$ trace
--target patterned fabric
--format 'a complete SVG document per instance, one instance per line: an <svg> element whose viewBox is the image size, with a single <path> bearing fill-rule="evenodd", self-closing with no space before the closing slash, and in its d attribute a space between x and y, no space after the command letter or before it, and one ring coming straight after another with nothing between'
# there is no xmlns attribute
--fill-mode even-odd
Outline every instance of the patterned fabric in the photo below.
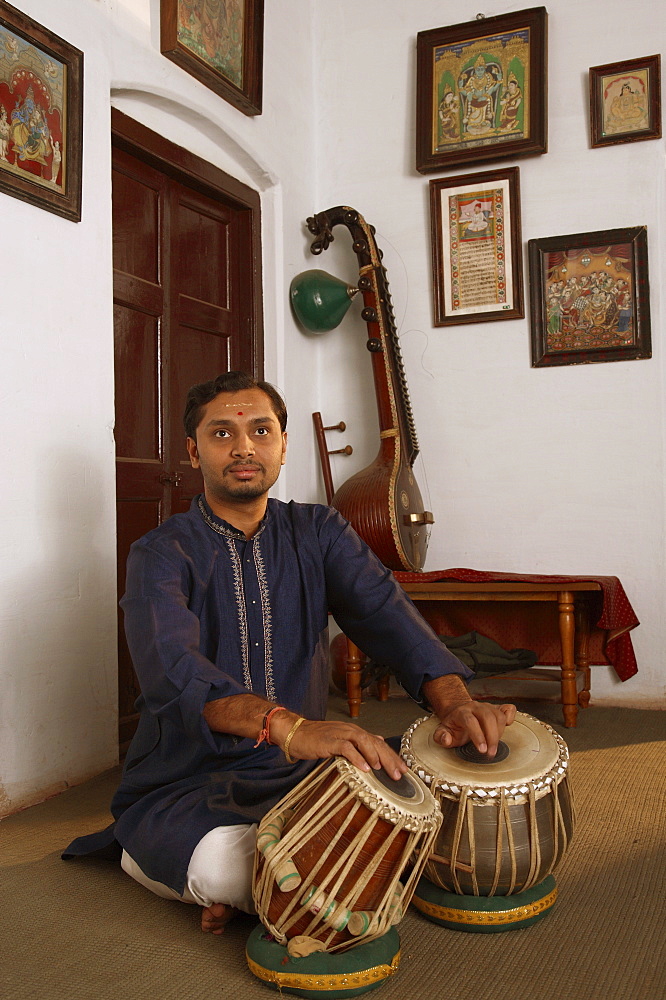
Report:
<svg viewBox="0 0 666 1000"><path fill-rule="evenodd" d="M505 582L542 583L556 585L590 581L600 585L600 594L586 593L585 597L591 604L590 663L612 665L619 679L625 681L637 673L637 664L629 631L640 624L618 577L612 576L586 576L528 575L474 570L466 568L454 568L446 570L427 572L394 572L399 583L432 582L447 580L468 583ZM530 615L521 615L517 604L467 602L430 602L426 617L439 633L461 634L474 628L508 648L515 647L531 648L539 653L539 662L544 665L561 663L561 650L557 628L557 611L547 604L530 603Z"/></svg>
<svg viewBox="0 0 666 1000"><path fill-rule="evenodd" d="M192 851L204 835L216 826L255 822L310 771L316 762L289 764L277 746L210 730L201 713L207 701L251 691L311 719L325 719L329 681L328 615L330 611L345 634L374 658L390 665L409 694L418 701L423 681L445 674L472 675L440 642L390 574L336 510L322 506L269 501L265 519L252 539L215 517L202 498L195 498L189 512L171 517L132 546L128 562L126 595L122 599L128 643L142 692L137 702L140 723L127 755L122 780L111 805L116 827L73 843L65 853L71 856L102 850L117 840L148 877L181 893Z"/></svg>

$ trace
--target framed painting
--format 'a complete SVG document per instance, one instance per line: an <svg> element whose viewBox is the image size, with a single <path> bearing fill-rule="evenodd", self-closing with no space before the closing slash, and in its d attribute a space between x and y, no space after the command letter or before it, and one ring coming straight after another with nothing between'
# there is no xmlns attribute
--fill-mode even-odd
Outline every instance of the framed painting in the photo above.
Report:
<svg viewBox="0 0 666 1000"><path fill-rule="evenodd" d="M647 57L589 68L591 143L593 147L660 138L662 134L661 106L660 54Z"/></svg>
<svg viewBox="0 0 666 1000"><path fill-rule="evenodd" d="M430 195L434 313L434 325L439 326L495 320L524 317L519 180L519 169L515 167L502 171L469 174L430 181Z"/></svg>
<svg viewBox="0 0 666 1000"><path fill-rule="evenodd" d="M425 173L469 163L481 163L504 158L545 153L547 148L547 13L544 6L420 32L417 37L417 87L416 168Z"/></svg>
<svg viewBox="0 0 666 1000"><path fill-rule="evenodd" d="M12 6L0 0L0 147L0 191L76 222L81 220L83 53Z"/></svg>
<svg viewBox="0 0 666 1000"><path fill-rule="evenodd" d="M528 246L531 298L532 367L539 367L651 358L651 341L647 239L646 226L530 240Z"/></svg>
<svg viewBox="0 0 666 1000"><path fill-rule="evenodd" d="M167 57L248 116L262 114L263 36L264 0L161 0L161 53Z"/></svg>

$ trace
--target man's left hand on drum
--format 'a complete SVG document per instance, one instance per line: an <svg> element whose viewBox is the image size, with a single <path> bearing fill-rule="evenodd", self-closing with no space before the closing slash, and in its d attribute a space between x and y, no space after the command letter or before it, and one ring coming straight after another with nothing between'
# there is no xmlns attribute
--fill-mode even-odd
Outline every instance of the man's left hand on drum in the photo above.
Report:
<svg viewBox="0 0 666 1000"><path fill-rule="evenodd" d="M496 754L499 741L505 727L514 721L516 710L515 705L507 704L498 706L479 702L471 701L457 707L445 716L433 735L434 741L445 747L456 747L472 741L480 752L492 757Z"/></svg>
<svg viewBox="0 0 666 1000"><path fill-rule="evenodd" d="M471 741L480 752L492 756L496 754L499 741L506 726L515 720L516 708L511 704L495 705L484 702L477 702L472 699L460 677L456 675L448 675L426 682L423 686L423 693L440 723L432 738L443 747L457 747Z"/></svg>

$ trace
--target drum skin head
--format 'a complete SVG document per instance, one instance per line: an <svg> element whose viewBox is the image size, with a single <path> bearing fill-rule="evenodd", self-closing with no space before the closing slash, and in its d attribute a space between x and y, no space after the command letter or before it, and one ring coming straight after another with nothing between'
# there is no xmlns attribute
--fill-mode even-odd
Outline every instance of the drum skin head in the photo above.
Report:
<svg viewBox="0 0 666 1000"><path fill-rule="evenodd" d="M361 800L374 808L381 806L385 807L381 814L388 818L393 811L400 814L438 822L439 807L436 799L429 789L419 777L411 772L404 774L398 782L392 780L383 770L365 772L342 757L335 757L332 764L340 773L347 784L359 790Z"/></svg>
<svg viewBox="0 0 666 1000"><path fill-rule="evenodd" d="M400 958L400 941L396 929L392 928L384 935L366 944L361 944L343 953L318 952L302 958L290 958L287 949L272 938L262 926L257 926L250 934L246 947L246 957L250 971L267 985L280 992L308 998L356 996L377 988L397 972Z"/></svg>
<svg viewBox="0 0 666 1000"><path fill-rule="evenodd" d="M475 763L461 759L454 748L445 748L434 742L433 737L440 721L435 717L423 720L412 729L410 740L411 753L421 767L433 778L433 787L438 779L444 779L447 783L465 786L499 787L533 780L550 771L557 763L561 752L557 737L552 729L530 715L518 712L514 722L503 731L502 740L508 746L509 754L504 760L496 763Z"/></svg>

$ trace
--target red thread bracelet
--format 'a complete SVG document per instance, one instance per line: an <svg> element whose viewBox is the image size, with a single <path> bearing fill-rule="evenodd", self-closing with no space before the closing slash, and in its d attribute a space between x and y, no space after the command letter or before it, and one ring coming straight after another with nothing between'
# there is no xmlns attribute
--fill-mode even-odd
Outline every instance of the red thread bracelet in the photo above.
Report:
<svg viewBox="0 0 666 1000"><path fill-rule="evenodd" d="M281 706L276 706L265 715L264 715L262 728L259 734L257 741L254 746L256 749L262 742L266 741L269 745L274 745L270 739L269 727L270 725L270 720L274 713L281 711L286 711L286 709Z"/></svg>

